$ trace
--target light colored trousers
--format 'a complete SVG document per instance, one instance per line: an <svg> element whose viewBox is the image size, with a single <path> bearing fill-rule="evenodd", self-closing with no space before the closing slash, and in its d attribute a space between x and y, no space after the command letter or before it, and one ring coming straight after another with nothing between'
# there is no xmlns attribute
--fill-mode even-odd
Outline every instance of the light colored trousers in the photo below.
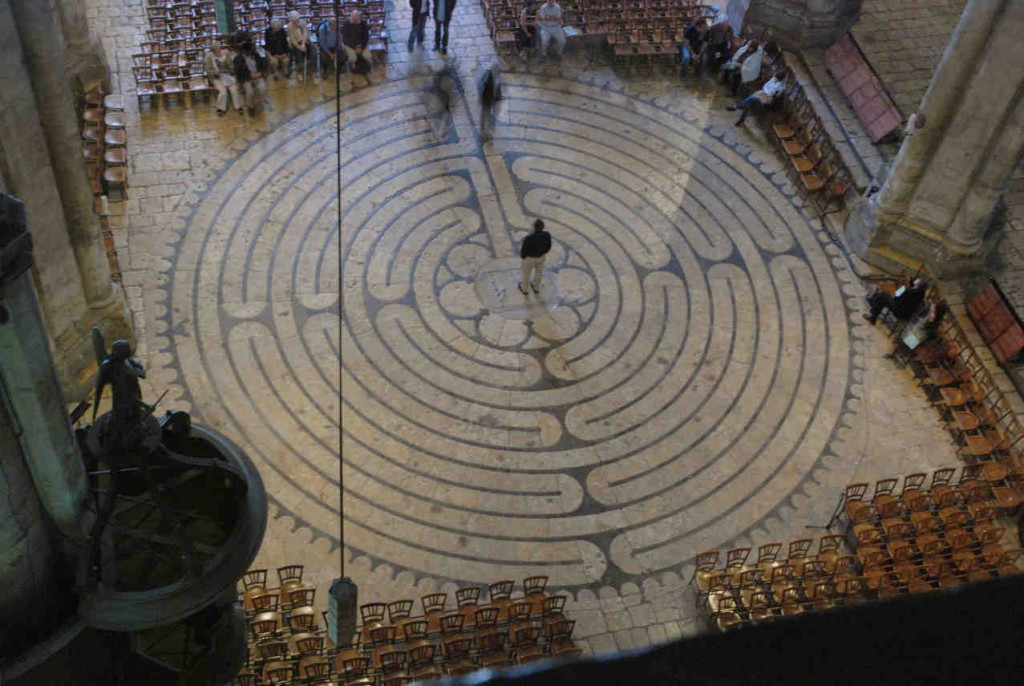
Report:
<svg viewBox="0 0 1024 686"><path fill-rule="evenodd" d="M257 104L266 104L268 100L268 90L266 80L262 77L258 77L242 84L241 89L244 94L246 106L251 108Z"/></svg>
<svg viewBox="0 0 1024 686"><path fill-rule="evenodd" d="M287 77L290 63L290 55L288 53L277 55L267 53L269 70L268 71L276 76Z"/></svg>
<svg viewBox="0 0 1024 686"><path fill-rule="evenodd" d="M228 104L229 93L233 106L237 109L242 108L242 103L237 83L225 84L223 80L219 76L212 78L212 84L217 91L217 97L215 107L218 112L226 111Z"/></svg>
<svg viewBox="0 0 1024 686"><path fill-rule="evenodd" d="M541 281L543 268L546 255L539 257L530 257L522 258L521 269L521 283L525 286L529 283L539 289Z"/></svg>
<svg viewBox="0 0 1024 686"><path fill-rule="evenodd" d="M540 37L541 55L545 57L547 56L549 45L553 38L556 46L556 53L560 56L564 53L566 42L566 37L562 28L560 27L549 29L542 27L540 29Z"/></svg>

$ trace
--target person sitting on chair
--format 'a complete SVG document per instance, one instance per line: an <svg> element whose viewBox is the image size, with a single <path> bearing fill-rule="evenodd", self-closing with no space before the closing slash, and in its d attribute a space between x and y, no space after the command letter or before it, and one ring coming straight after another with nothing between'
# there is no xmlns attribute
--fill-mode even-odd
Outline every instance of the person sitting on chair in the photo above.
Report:
<svg viewBox="0 0 1024 686"><path fill-rule="evenodd" d="M888 308L897 319L902 321L910 318L919 310L923 302L927 288L927 283L925 279L918 277L913 280L908 288L900 288L894 296L880 290L878 290L868 298L870 313L863 316L870 324L874 325L883 308Z"/></svg>
<svg viewBox="0 0 1024 686"><path fill-rule="evenodd" d="M945 315L950 311L946 301L940 300L931 304L920 317L905 327L902 335L898 337L893 352L883 355L888 359L895 359L900 366L906 365L914 351L923 344L937 337L938 332Z"/></svg>
<svg viewBox="0 0 1024 686"><path fill-rule="evenodd" d="M354 73L368 73L371 65L366 53L370 36L369 24L363 20L360 10L353 10L342 28L342 41L344 50L350 70Z"/></svg>

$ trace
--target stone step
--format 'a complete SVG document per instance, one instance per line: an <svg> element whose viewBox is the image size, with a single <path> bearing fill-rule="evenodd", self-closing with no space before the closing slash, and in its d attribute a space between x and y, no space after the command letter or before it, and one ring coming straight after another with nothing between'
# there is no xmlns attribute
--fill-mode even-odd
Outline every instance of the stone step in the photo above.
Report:
<svg viewBox="0 0 1024 686"><path fill-rule="evenodd" d="M795 55L787 55L786 63L793 71L795 77L805 90L817 116L821 119L836 149L851 172L855 185L859 191L865 190L880 167L890 155L894 155L898 147L891 145L876 146L826 68L824 50L808 50Z"/></svg>

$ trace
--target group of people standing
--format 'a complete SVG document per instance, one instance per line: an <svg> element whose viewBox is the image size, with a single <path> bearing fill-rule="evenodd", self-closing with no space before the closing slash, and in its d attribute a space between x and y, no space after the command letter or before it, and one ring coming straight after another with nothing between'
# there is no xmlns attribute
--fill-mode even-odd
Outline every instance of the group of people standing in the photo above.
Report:
<svg viewBox="0 0 1024 686"><path fill-rule="evenodd" d="M440 51L442 55L446 55L449 41L449 29L452 17L458 0L408 0L413 13L412 18L412 25L407 44L408 50L412 51L415 45L422 46L424 41L427 20L432 16L435 22L434 41L433 51Z"/></svg>

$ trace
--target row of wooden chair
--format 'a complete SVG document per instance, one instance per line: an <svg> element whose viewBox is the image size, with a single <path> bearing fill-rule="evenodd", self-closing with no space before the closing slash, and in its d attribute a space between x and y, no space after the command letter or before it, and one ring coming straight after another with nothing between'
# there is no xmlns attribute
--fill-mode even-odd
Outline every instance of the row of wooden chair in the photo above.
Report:
<svg viewBox="0 0 1024 686"><path fill-rule="evenodd" d="M786 84L780 113L771 127L773 141L787 162L786 168L805 206L810 202L820 216L831 213L836 205L841 209L843 200L852 183L852 178L830 138L821 119L816 115L806 92L796 78L792 70L788 70Z"/></svg>
<svg viewBox="0 0 1024 686"><path fill-rule="evenodd" d="M106 196L116 200L127 199L127 138L123 96L119 94L107 94L98 86L83 95L79 112L84 157L86 161L89 180L94 197ZM112 252L108 247L108 259Z"/></svg>
<svg viewBox="0 0 1024 686"><path fill-rule="evenodd" d="M945 317L937 338L915 349L912 364L912 370L934 406L939 410L953 438L961 458L969 464L980 464L998 507L1010 510L1018 508L1024 500L1024 428L1014 414L1008 400L998 387L990 372L975 351L962 327L954 316Z"/></svg>

